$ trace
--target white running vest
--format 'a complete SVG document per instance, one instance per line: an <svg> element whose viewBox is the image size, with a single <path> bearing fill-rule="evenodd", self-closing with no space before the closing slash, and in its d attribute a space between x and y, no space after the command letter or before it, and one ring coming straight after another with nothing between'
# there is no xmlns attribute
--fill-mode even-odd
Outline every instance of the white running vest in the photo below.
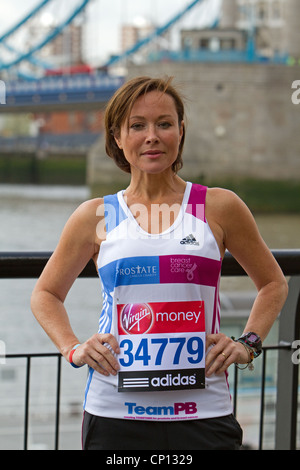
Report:
<svg viewBox="0 0 300 470"><path fill-rule="evenodd" d="M104 197L105 213L106 240L101 244L98 260L98 269L103 291L103 306L99 322L99 333L111 333L118 339L121 351L119 356L120 370L117 376L105 377L90 368L85 394L84 409L94 415L113 418L147 420L176 420L199 419L229 415L233 411L226 373L206 378L204 373L205 355L205 334L219 332L220 317L219 287L221 268L221 258L218 246L205 217L205 202L207 187L187 183L180 211L173 225L161 234L150 234L141 229L125 202L122 190L114 195Z"/></svg>

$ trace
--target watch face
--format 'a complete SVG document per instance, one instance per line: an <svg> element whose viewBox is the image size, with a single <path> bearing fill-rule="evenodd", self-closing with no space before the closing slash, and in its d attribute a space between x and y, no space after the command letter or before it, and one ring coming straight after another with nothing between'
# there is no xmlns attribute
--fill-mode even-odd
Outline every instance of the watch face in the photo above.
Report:
<svg viewBox="0 0 300 470"><path fill-rule="evenodd" d="M250 342L256 342L258 340L257 335L256 335L253 333L252 333L248 336L246 337L248 338Z"/></svg>
<svg viewBox="0 0 300 470"><path fill-rule="evenodd" d="M262 350L262 343L260 337L256 334L252 332L248 332L250 333L247 333L241 337L245 343L246 344L250 347L254 349L254 357L258 357L261 354Z"/></svg>

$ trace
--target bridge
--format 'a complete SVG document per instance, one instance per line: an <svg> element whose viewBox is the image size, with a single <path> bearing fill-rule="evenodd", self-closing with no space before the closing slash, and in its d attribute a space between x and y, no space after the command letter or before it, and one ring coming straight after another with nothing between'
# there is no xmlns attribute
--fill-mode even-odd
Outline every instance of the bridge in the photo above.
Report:
<svg viewBox="0 0 300 470"><path fill-rule="evenodd" d="M0 105L0 115L34 113L48 113L60 111L100 111L113 94L125 82L125 77L111 73L111 67L121 64L176 25L187 13L203 4L207 10L208 0L191 0L164 24L159 26L148 35L118 56L112 57L96 68L86 65L71 66L67 64L58 68L49 60L41 59L40 53L52 42L79 18L80 19L91 2L87 0L74 0L66 2L55 0L42 0L7 30L0 35L0 84L1 88ZM85 157L91 146L100 135L96 132L82 131L75 135L67 134L50 134L39 128L36 136L0 136L0 144L2 152L2 177L9 182L14 177L11 173L11 158L22 154L22 168L25 164L30 176L30 181L36 182L37 167L46 148L47 155L69 155ZM35 25L39 25L34 31L39 31L43 16L61 8L63 4L68 4L63 18L58 17L53 28L46 28L25 46L17 41L18 37Z"/></svg>
<svg viewBox="0 0 300 470"><path fill-rule="evenodd" d="M6 104L0 107L0 113L20 113L44 111L52 111L78 109L97 109L109 100L112 95L124 82L124 77L115 77L101 72L92 74L52 77L47 77L37 80L23 81L17 80L9 81L6 86Z"/></svg>
<svg viewBox="0 0 300 470"><path fill-rule="evenodd" d="M32 21L39 22L42 14L56 4L57 0L42 0L29 12L5 32L0 35L0 76L6 85L6 101L0 105L0 113L12 113L74 109L95 109L107 101L122 82L122 77L115 77L110 75L111 67L125 63L141 50L161 37L185 18L188 13L197 11L198 22L203 24L203 18L209 18L204 28L213 29L218 26L222 13L222 2L217 11L212 12L213 1L209 0L194 0L189 2L172 16L165 24L157 26L154 30L119 55L114 55L94 70L89 73L75 75L70 73L67 67L62 68L61 77L50 73L54 66L39 57L39 53L77 19L81 17L91 0L84 0L68 2L69 8L63 19L59 19L53 28L47 30L32 44L21 50L14 45L14 38L30 27ZM258 62L266 59L256 53L253 37L253 30L249 30L245 49L220 51L219 53L208 51L192 51L188 48L177 52L165 50L150 53L147 61L232 62ZM272 60L279 62L285 61L287 57L276 57Z"/></svg>
<svg viewBox="0 0 300 470"><path fill-rule="evenodd" d="M110 58L97 69L81 74L73 74L68 67L64 67L60 76L50 73L54 65L39 59L39 52L44 48L68 27L87 7L91 0L83 0L74 6L74 2L65 18L58 23L53 30L48 31L32 45L22 51L16 49L9 40L23 30L48 7L56 1L43 0L13 26L0 36L0 77L5 78L6 96L5 102L0 108L0 113L12 113L74 109L95 109L108 100L123 81L122 77L115 77L109 74L110 67L123 62L135 54L141 49L168 31L190 11L203 3L208 4L207 0L193 0L178 12L165 24L159 27L121 54ZM28 64L43 76L35 75L24 71L24 65ZM10 60L5 59L5 53L10 53Z"/></svg>

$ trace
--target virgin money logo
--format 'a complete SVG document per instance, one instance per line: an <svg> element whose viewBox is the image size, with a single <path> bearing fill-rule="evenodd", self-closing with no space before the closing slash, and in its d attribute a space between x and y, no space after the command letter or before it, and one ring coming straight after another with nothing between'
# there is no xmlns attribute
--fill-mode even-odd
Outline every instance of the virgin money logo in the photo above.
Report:
<svg viewBox="0 0 300 470"><path fill-rule="evenodd" d="M121 312L120 321L122 328L129 334L142 334L147 332L150 328L152 324L153 320L153 314L152 310L148 304L144 303L139 303L137 304L126 304Z"/></svg>

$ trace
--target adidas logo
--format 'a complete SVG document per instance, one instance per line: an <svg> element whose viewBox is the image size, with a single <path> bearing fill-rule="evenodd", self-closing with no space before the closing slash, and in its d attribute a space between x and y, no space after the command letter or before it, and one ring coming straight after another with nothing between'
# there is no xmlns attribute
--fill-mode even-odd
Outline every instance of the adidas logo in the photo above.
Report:
<svg viewBox="0 0 300 470"><path fill-rule="evenodd" d="M199 243L196 239L193 234L191 234L187 236L180 241L180 244L193 245L199 245Z"/></svg>

